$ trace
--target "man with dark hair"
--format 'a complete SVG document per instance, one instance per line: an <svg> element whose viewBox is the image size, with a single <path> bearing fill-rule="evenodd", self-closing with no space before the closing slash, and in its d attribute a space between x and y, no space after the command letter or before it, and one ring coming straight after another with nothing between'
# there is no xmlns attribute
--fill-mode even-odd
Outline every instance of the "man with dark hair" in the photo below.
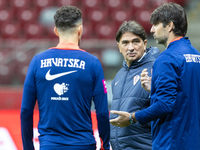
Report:
<svg viewBox="0 0 200 150"><path fill-rule="evenodd" d="M141 25L134 21L125 21L120 27L116 35L116 39L118 47L120 52L124 57L123 67L119 71L115 77L112 83L113 100L111 106L111 110L116 110L120 111L133 112L146 108L150 105L149 92L145 91L141 86L140 79L140 74L144 68L148 68L149 73L151 73L152 66L156 57L160 54L159 49L154 47L146 48L147 41L146 37L146 33L144 29ZM138 123L133 124L132 119L127 124L131 126L123 128L115 127L115 123L111 125L111 137L110 141L113 150L130 150L132 149L151 150L152 146L151 133L151 129L150 124L142 125ZM116 118L116 115L110 114L110 119Z"/></svg>
<svg viewBox="0 0 200 150"><path fill-rule="evenodd" d="M93 98L96 110L99 133L102 143L104 149L109 150L110 148L109 142L110 134L109 113L108 109L107 94L103 71L100 61L94 56L79 48L80 41L83 27L82 22L82 14L80 10L73 6L62 6L56 13L54 17L56 27L54 29L55 33L59 38L59 44L55 47L53 47L35 56L30 63L25 81L21 109L21 126L23 146L23 150L34 150L33 141L33 110L37 99L40 116L38 126L40 146L40 150L96 150L96 142L93 133L91 115L91 103Z"/></svg>
<svg viewBox="0 0 200 150"><path fill-rule="evenodd" d="M145 68L141 75L141 84L147 91L151 91L151 106L143 110L131 114L131 118L140 124L144 124L152 120L152 130L153 150L200 150L200 75L200 54L191 44L188 38L185 36L187 32L187 19L185 10L179 5L175 3L166 3L157 8L151 15L151 19L150 20L153 25L151 31L158 44L162 44L167 47L165 51L160 54L155 61L153 66L152 83ZM129 119L129 113L123 112L112 112L120 115L115 121L122 127L126 126Z"/></svg>

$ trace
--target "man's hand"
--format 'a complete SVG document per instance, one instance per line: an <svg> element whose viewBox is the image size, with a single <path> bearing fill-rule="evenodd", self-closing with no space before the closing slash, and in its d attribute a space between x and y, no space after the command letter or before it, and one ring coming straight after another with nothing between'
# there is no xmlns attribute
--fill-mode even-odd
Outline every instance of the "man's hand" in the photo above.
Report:
<svg viewBox="0 0 200 150"><path fill-rule="evenodd" d="M148 76L148 74L147 69L144 69L141 74L141 79L140 77L141 82L141 86L147 91L150 92L151 90L151 77Z"/></svg>
<svg viewBox="0 0 200 150"><path fill-rule="evenodd" d="M117 118L113 119L110 120L110 123L114 126L121 127L125 127L130 125L131 123L129 121L129 116L130 114L128 112L120 111L111 110L110 113L119 115Z"/></svg>

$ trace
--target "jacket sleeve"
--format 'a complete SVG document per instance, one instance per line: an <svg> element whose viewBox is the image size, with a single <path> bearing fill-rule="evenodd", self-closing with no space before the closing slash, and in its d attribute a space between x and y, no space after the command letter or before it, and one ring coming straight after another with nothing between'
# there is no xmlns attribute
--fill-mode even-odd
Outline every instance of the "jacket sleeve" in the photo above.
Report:
<svg viewBox="0 0 200 150"><path fill-rule="evenodd" d="M95 106L97 118L99 135L101 140L102 143L103 141L103 149L108 150L110 149L109 138L110 140L110 130L109 115L108 106L107 95L106 84L104 78L103 70L101 65L99 61L97 61L95 69L94 90L93 94L93 98Z"/></svg>
<svg viewBox="0 0 200 150"><path fill-rule="evenodd" d="M160 58L155 61L153 69L152 83L151 94L151 106L145 109L140 111L135 114L136 118L139 122L139 123L144 124L150 121L155 120L173 112L174 105L176 100L177 91L178 83L178 65L177 61L170 56L168 55L161 56Z"/></svg>
<svg viewBox="0 0 200 150"><path fill-rule="evenodd" d="M21 108L20 116L21 120L21 131L23 147L24 150L34 150L33 141L33 112L36 100L36 91L34 79L34 73L33 68L34 66L32 61L29 66L29 67L26 78L24 84L23 94Z"/></svg>

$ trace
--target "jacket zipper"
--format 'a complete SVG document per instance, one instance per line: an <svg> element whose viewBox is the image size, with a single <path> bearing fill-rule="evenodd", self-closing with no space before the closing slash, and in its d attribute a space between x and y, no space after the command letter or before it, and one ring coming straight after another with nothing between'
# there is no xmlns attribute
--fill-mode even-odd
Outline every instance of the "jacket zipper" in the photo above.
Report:
<svg viewBox="0 0 200 150"><path fill-rule="evenodd" d="M118 109L117 110L119 111L121 104L121 99L124 92L124 87L128 73L129 73L129 67L125 69L128 69L125 71L127 71L124 82L122 86L122 90L121 95L118 106ZM118 135L117 137L118 133L118 127L116 127L116 141L118 149L120 149L118 139Z"/></svg>

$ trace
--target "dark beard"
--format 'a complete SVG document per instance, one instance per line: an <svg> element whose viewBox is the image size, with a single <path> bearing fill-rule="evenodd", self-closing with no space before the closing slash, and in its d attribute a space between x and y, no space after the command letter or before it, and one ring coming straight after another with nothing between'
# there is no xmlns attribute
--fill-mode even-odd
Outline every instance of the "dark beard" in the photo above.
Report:
<svg viewBox="0 0 200 150"><path fill-rule="evenodd" d="M159 44L161 44L165 46L167 45L168 38L166 37L162 37L158 39L156 39L156 42Z"/></svg>

